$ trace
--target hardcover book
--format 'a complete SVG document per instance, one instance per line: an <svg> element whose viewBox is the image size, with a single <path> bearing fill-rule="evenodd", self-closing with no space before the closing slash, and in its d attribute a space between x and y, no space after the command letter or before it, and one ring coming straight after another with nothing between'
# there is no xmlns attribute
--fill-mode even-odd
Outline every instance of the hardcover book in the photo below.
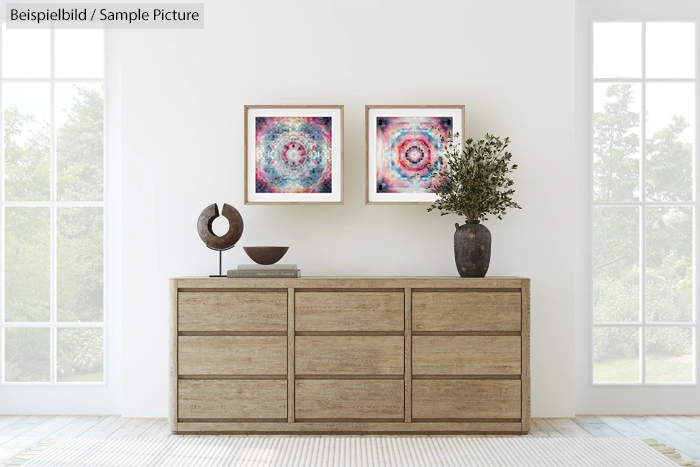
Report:
<svg viewBox="0 0 700 467"><path fill-rule="evenodd" d="M236 269L227 271L227 277L232 278L296 278L301 277L301 271L298 269L266 269L262 270L258 269L254 269L246 270Z"/></svg>
<svg viewBox="0 0 700 467"><path fill-rule="evenodd" d="M239 264L237 268L239 270L298 270L297 264L273 264L269 265L253 264Z"/></svg>

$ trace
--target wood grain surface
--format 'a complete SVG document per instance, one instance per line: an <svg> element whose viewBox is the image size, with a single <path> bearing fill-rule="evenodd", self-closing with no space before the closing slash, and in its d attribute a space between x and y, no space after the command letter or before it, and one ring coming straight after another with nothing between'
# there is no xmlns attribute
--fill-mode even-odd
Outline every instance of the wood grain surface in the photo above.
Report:
<svg viewBox="0 0 700 467"><path fill-rule="evenodd" d="M180 278L171 280L171 347L170 430L180 433L253 433L360 434L365 433L410 434L526 433L530 426L530 384L529 369L530 281L519 277L467 279L452 277L306 277L295 279L258 279Z"/></svg>
<svg viewBox="0 0 700 467"><path fill-rule="evenodd" d="M248 381L240 381L180 380L179 385L179 397L178 401L179 419L283 419L287 419L287 382L282 380L266 381L262 380Z"/></svg>
<svg viewBox="0 0 700 467"><path fill-rule="evenodd" d="M178 341L179 356L178 375L287 375L287 338L283 336L179 336Z"/></svg>
<svg viewBox="0 0 700 467"><path fill-rule="evenodd" d="M283 292L263 292L240 292L232 291L210 292L180 292L178 302L179 331L287 331L287 294Z"/></svg>
<svg viewBox="0 0 700 467"><path fill-rule="evenodd" d="M307 292L296 292L295 299L295 325L297 331L403 331L404 325L404 294L399 292Z"/></svg>
<svg viewBox="0 0 700 467"><path fill-rule="evenodd" d="M177 280L169 280L169 291L170 295L169 300L170 304L169 321L169 404L168 402L169 413L168 417L170 430L175 432L178 415L177 411L178 391L178 342L177 338L178 326L178 299Z"/></svg>
<svg viewBox="0 0 700 467"><path fill-rule="evenodd" d="M521 292L476 292L464 291L448 292L441 291L437 292L414 292L412 298L412 331L521 331Z"/></svg>
<svg viewBox="0 0 700 467"><path fill-rule="evenodd" d="M412 410L414 419L482 419L491 418L520 419L521 382L517 380L471 380L467 381L453 380L413 380L413 391Z"/></svg>
<svg viewBox="0 0 700 467"><path fill-rule="evenodd" d="M413 375L519 375L521 371L521 338L517 336L413 336L412 346L413 350Z"/></svg>
<svg viewBox="0 0 700 467"><path fill-rule="evenodd" d="M404 419L404 382L400 380L304 380L296 381L295 400L295 418L298 422L307 419Z"/></svg>
<svg viewBox="0 0 700 467"><path fill-rule="evenodd" d="M530 358L530 289L531 282L530 279L523 279L522 300L522 353L521 357L522 393L522 400L521 404L522 410L522 429L523 433L528 433L530 429L531 411L531 381Z"/></svg>
<svg viewBox="0 0 700 467"><path fill-rule="evenodd" d="M517 277L493 277L484 278L432 277L314 277L288 278L208 278L204 277L192 278L176 278L178 286L181 292L185 289L280 289L295 288L298 292L305 288L312 289L326 288L371 289L396 288L429 289L439 288L456 289L520 289L522 285L522 279Z"/></svg>
<svg viewBox="0 0 700 467"><path fill-rule="evenodd" d="M354 374L367 375L404 375L404 337L394 336L297 336L295 340L295 371L297 375L350 375Z"/></svg>
<svg viewBox="0 0 700 467"><path fill-rule="evenodd" d="M421 422L415 423L393 422L298 422L291 424L284 422L262 422L178 422L178 433L182 434L193 433L228 433L265 434L368 434L372 433L395 434L486 434L519 434L521 429L521 423L492 421L486 422Z"/></svg>

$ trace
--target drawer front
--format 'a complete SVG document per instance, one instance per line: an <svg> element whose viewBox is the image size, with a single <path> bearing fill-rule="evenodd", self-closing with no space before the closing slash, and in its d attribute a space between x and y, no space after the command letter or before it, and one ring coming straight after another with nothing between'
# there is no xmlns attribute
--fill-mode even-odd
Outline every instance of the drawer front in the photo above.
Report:
<svg viewBox="0 0 700 467"><path fill-rule="evenodd" d="M399 336L296 336L295 341L295 373L299 375L404 375L404 338Z"/></svg>
<svg viewBox="0 0 700 467"><path fill-rule="evenodd" d="M403 421L404 413L404 382L399 380L298 380L295 383L295 420L300 421L307 419L390 419Z"/></svg>
<svg viewBox="0 0 700 467"><path fill-rule="evenodd" d="M178 416L179 420L188 419L277 419L281 421L287 421L287 385L286 381L207 380L179 380L178 385Z"/></svg>
<svg viewBox="0 0 700 467"><path fill-rule="evenodd" d="M445 292L413 292L412 297L412 331L521 331L521 292Z"/></svg>
<svg viewBox="0 0 700 467"><path fill-rule="evenodd" d="M287 375L287 337L279 336L262 337L258 336L179 336L178 341L178 375Z"/></svg>
<svg viewBox="0 0 700 467"><path fill-rule="evenodd" d="M295 327L297 331L404 331L404 294L400 292L297 292L295 296Z"/></svg>
<svg viewBox="0 0 700 467"><path fill-rule="evenodd" d="M178 331L287 331L287 292L260 292L179 292L178 297Z"/></svg>
<svg viewBox="0 0 700 467"><path fill-rule="evenodd" d="M521 375L521 338L517 336L414 336L412 342L412 374L417 375Z"/></svg>
<svg viewBox="0 0 700 467"><path fill-rule="evenodd" d="M412 384L412 415L414 419L483 419L490 418L513 419L521 419L521 380L414 380Z"/></svg>

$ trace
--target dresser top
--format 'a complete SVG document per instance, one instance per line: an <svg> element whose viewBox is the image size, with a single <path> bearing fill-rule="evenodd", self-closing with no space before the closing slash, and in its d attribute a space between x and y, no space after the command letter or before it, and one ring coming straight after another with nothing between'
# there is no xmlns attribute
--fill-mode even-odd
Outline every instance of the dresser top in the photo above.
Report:
<svg viewBox="0 0 700 467"><path fill-rule="evenodd" d="M361 276L353 277L326 277L276 278L220 278L198 277L182 277L170 279L177 288L204 288L208 289L251 288L364 288L368 289L377 288L451 288L460 289L464 288L475 289L520 289L529 284L530 279L521 277L492 277L480 278L440 277L436 276L428 277L365 277Z"/></svg>

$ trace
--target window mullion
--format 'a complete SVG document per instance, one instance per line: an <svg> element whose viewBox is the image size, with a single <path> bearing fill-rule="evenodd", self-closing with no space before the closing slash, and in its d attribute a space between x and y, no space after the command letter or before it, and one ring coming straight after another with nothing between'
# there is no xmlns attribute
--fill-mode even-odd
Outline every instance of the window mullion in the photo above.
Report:
<svg viewBox="0 0 700 467"><path fill-rule="evenodd" d="M646 294L646 188L645 172L646 152L646 22L642 22L641 27L642 32L641 63L641 74L642 78L641 85L640 153L640 194L641 200L640 221L640 321L642 325L640 329L640 380L642 384L646 384L646 347L645 343L646 337L646 304L645 300Z"/></svg>
<svg viewBox="0 0 700 467"><path fill-rule="evenodd" d="M700 172L700 164L698 164L698 144L700 141L700 110L698 104L698 100L700 96L700 89L698 86L698 79L700 76L700 60L698 60L698 54L700 50L698 46L699 35L698 32L698 22L695 20L695 51L694 55L695 61L695 140L693 158L693 172L694 176L692 193L695 206L693 214L693 250L692 254L693 262L693 314L692 318L695 324L692 340L693 350L693 383L698 384L699 347L698 344L698 334L700 322L700 317L698 317L698 294L699 290L698 285L698 266L700 263L698 260L698 242L700 239L700 229L698 229L698 204L700 201L698 197L698 183Z"/></svg>
<svg viewBox="0 0 700 467"><path fill-rule="evenodd" d="M4 219L5 209L4 205L5 197L5 167L4 136L5 132L4 123L3 81L1 79L3 75L3 62L2 47L0 47L0 131L3 137L0 143L0 231L1 235L0 244L0 386L5 382L5 357L4 353L5 343L5 330L4 326L5 320L5 279L4 275L5 261L5 227ZM0 26L0 44L2 44L4 39L3 34L3 28Z"/></svg>
<svg viewBox="0 0 700 467"><path fill-rule="evenodd" d="M50 123L50 235L50 328L49 332L50 338L50 383L55 384L57 380L56 369L57 343L57 334L55 324L57 320L57 294L56 281L57 273L56 236L57 214L56 202L57 198L56 181L56 169L57 165L56 154L56 143L55 110L56 101L55 96L55 31L52 27L50 31L50 111L49 119Z"/></svg>

